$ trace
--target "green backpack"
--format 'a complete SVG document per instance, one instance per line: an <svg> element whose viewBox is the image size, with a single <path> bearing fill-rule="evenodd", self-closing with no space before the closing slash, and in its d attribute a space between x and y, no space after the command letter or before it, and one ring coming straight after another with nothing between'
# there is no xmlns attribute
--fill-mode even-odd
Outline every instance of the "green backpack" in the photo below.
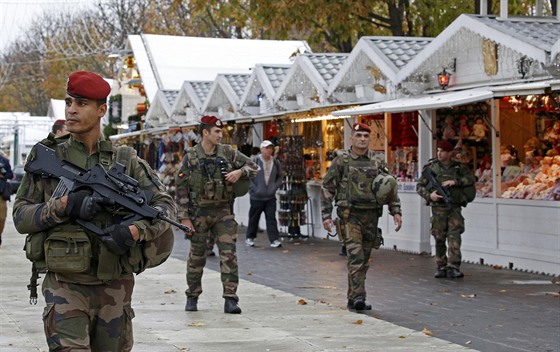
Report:
<svg viewBox="0 0 560 352"><path fill-rule="evenodd" d="M148 268L156 267L165 262L171 254L174 243L174 235L172 227L169 227L166 231L156 238L151 240L146 240L139 243L140 248L144 259L144 266L140 270L140 272ZM131 163L134 150L133 148L125 146L119 146L117 150L115 161L126 166L126 170L130 170Z"/></svg>

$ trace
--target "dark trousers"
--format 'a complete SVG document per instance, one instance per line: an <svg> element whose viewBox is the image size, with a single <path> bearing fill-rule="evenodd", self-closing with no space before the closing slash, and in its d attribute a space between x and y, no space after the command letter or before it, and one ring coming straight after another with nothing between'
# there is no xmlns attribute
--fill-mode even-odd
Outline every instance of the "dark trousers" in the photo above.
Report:
<svg viewBox="0 0 560 352"><path fill-rule="evenodd" d="M249 219L246 237L248 238L255 239L257 235L258 226L261 215L264 210L265 215L267 233L270 241L271 242L278 240L279 236L278 227L276 217L276 211L277 207L275 198L268 200L257 200L251 199L250 202Z"/></svg>

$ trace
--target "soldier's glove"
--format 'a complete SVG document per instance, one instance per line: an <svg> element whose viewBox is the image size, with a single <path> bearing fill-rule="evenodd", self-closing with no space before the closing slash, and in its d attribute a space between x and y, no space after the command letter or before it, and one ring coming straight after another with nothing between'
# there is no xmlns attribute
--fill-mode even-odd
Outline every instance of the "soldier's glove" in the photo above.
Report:
<svg viewBox="0 0 560 352"><path fill-rule="evenodd" d="M68 196L68 202L64 213L72 219L92 220L95 216L101 209L101 205L110 203L103 197L93 196L91 190L82 190L70 193Z"/></svg>
<svg viewBox="0 0 560 352"><path fill-rule="evenodd" d="M111 252L117 255L121 255L136 245L128 226L124 225L115 225L113 231L109 235L105 236L101 236L101 239L107 247Z"/></svg>

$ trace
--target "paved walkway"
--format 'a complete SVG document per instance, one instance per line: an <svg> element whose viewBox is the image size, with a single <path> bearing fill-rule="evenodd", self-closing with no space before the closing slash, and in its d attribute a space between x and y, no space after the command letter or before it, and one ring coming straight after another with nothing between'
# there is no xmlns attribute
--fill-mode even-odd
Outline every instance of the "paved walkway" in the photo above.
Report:
<svg viewBox="0 0 560 352"><path fill-rule="evenodd" d="M302 297L263 285L242 280L239 291L243 315L224 315L219 272L206 269L203 281L204 293L199 302L199 312L184 312L185 264L183 260L171 257L167 262L138 276L133 297L133 307L136 313L134 323L135 345L133 351L244 351L286 351L295 352L318 351L404 351L425 352L448 351L468 351L466 347L455 344L363 314L352 313L337 307L314 301L304 301ZM36 306L29 305L27 287L30 271L30 265L22 250L24 236L17 233L10 218L2 236L3 242L0 250L0 350L8 352L48 351L43 334L41 316L43 309L42 296Z"/></svg>

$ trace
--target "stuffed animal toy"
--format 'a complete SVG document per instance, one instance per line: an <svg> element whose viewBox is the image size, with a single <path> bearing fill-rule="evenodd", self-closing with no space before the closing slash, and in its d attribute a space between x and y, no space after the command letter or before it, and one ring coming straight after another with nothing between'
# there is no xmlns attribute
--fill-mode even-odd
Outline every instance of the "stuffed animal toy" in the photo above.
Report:
<svg viewBox="0 0 560 352"><path fill-rule="evenodd" d="M451 117L446 117L445 122L445 127L443 131L443 139L449 140L454 138L456 135L454 128L453 122L453 118Z"/></svg>
<svg viewBox="0 0 560 352"><path fill-rule="evenodd" d="M486 126L483 121L480 117L476 119L476 123L473 125L473 129L472 134L475 138L476 141L478 142L486 138L486 134L488 130L487 126Z"/></svg>
<svg viewBox="0 0 560 352"><path fill-rule="evenodd" d="M466 116L461 116L460 120L459 121L459 125L458 136L461 138L467 138L469 137L471 133L469 129L469 127L467 123L467 119Z"/></svg>

